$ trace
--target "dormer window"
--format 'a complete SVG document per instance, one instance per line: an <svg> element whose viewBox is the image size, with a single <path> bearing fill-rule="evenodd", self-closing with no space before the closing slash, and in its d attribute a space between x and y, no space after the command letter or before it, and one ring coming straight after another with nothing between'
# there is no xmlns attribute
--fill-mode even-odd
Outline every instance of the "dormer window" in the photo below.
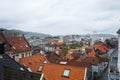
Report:
<svg viewBox="0 0 120 80"><path fill-rule="evenodd" d="M70 71L70 69L65 69L63 73L64 78L65 77L69 77Z"/></svg>
<svg viewBox="0 0 120 80"><path fill-rule="evenodd" d="M43 70L43 66L41 66L38 68L38 72L39 70L40 72Z"/></svg>

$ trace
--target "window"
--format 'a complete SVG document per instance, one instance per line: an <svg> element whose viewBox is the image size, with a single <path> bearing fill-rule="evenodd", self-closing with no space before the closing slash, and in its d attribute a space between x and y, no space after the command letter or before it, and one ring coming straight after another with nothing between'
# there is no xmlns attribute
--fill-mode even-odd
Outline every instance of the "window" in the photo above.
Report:
<svg viewBox="0 0 120 80"><path fill-rule="evenodd" d="M24 54L22 54L22 59L24 56Z"/></svg>
<svg viewBox="0 0 120 80"><path fill-rule="evenodd" d="M65 69L63 75L65 77L69 77L70 71L70 69Z"/></svg>
<svg viewBox="0 0 120 80"><path fill-rule="evenodd" d="M38 70L38 71L42 71L43 70L43 66L40 66Z"/></svg>
<svg viewBox="0 0 120 80"><path fill-rule="evenodd" d="M117 63L118 58L116 57L112 57L112 61L113 63Z"/></svg>

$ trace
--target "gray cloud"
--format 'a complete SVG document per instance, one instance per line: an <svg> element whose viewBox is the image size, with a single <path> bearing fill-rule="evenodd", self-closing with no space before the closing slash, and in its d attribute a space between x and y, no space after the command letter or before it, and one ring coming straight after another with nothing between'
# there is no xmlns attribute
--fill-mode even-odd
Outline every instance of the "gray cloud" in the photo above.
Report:
<svg viewBox="0 0 120 80"><path fill-rule="evenodd" d="M51 34L55 35L68 34L77 34L92 33L92 31L95 31L105 33L111 33L115 34L117 29L120 28L119 26L120 24L120 0L1 0L0 3L0 27L2 27L10 29L20 29L20 30L36 32Z"/></svg>

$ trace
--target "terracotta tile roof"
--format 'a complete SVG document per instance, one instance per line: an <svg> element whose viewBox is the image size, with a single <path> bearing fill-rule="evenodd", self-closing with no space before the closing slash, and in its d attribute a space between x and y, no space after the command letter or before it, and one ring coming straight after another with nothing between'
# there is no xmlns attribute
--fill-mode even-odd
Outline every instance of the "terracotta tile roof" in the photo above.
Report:
<svg viewBox="0 0 120 80"><path fill-rule="evenodd" d="M68 57L69 58L69 55L72 56L72 59L67 59L67 65L70 65L70 66L77 66L77 67L87 67L87 68L90 68L90 66L91 64L90 63L82 62L82 60L85 58L79 55L77 55L73 53L74 55L72 56L72 54L67 54L66 57ZM68 55L68 56L67 55ZM74 55L75 55L75 56Z"/></svg>
<svg viewBox="0 0 120 80"><path fill-rule="evenodd" d="M24 66L27 67L31 68L33 72L34 70L35 72L35 68L32 66L36 66L36 64L47 63L51 63L46 59L47 58L43 56L39 53L35 54L31 56L23 58L20 59L19 63Z"/></svg>
<svg viewBox="0 0 120 80"><path fill-rule="evenodd" d="M89 69L91 65L92 64L80 61L76 61L78 60L74 61L70 60L72 61L68 61L67 65L79 67L87 67Z"/></svg>
<svg viewBox="0 0 120 80"><path fill-rule="evenodd" d="M106 53L110 50L109 49L107 46L103 45L99 44L101 45L92 45L86 48L87 49L91 49L95 48L98 49L104 53Z"/></svg>
<svg viewBox="0 0 120 80"><path fill-rule="evenodd" d="M89 55L88 53L86 57L95 57L99 55L95 52L93 51L89 53Z"/></svg>
<svg viewBox="0 0 120 80"><path fill-rule="evenodd" d="M43 67L43 68L42 72L46 75L49 80L84 80L84 75L85 77L84 73L85 75L85 68L77 67L70 66L66 65L50 64L40 64L44 66ZM64 77L63 74L65 69L71 70L70 71L69 77ZM40 65L37 67L39 68Z"/></svg>
<svg viewBox="0 0 120 80"><path fill-rule="evenodd" d="M16 53L25 52L26 51L30 51L31 49L28 43L24 37L20 36L16 36L12 37L6 37L7 40L12 47L11 49L9 45L8 47L7 45L6 50L11 50ZM1 34L0 35L0 42L5 42L5 41Z"/></svg>
<svg viewBox="0 0 120 80"><path fill-rule="evenodd" d="M11 45L12 45L13 51L17 53L18 52L30 51L31 49L27 42L26 42L25 38L21 37L17 37L19 36L15 37L8 37L8 40Z"/></svg>
<svg viewBox="0 0 120 80"><path fill-rule="evenodd" d="M31 57L30 57L26 58L28 57L20 59L20 64L25 65L23 66L29 67L32 71L38 73L42 73L40 72L44 73L46 77L50 80L84 80L85 72L86 70L85 69L87 68L83 67L77 67L66 65L53 64L47 63L45 64L44 62L43 64L43 60L41 63L40 56L38 59L39 54L34 55ZM70 73L68 77L64 77L63 74L65 69L71 70L70 71ZM42 71L38 71L40 66L42 66L44 67L40 70Z"/></svg>
<svg viewBox="0 0 120 80"><path fill-rule="evenodd" d="M48 64L34 63L34 64L27 66L30 67L33 72L39 73L39 72L38 70L40 66L43 66L42 73L44 73L46 77L50 80L84 80L85 68L81 67L77 67L65 65L52 64ZM70 70L70 74L69 77L64 77L63 74L65 69L69 69ZM40 72L41 74L41 71Z"/></svg>
<svg viewBox="0 0 120 80"><path fill-rule="evenodd" d="M95 65L98 64L103 61L102 57L101 57L95 52L93 51L89 53L81 62L85 63L83 62Z"/></svg>
<svg viewBox="0 0 120 80"><path fill-rule="evenodd" d="M57 52L52 52L48 54L47 53L46 57L50 62L51 63L59 63L60 61L64 61L65 59L65 57L63 53L59 52L59 56L58 54L55 53Z"/></svg>

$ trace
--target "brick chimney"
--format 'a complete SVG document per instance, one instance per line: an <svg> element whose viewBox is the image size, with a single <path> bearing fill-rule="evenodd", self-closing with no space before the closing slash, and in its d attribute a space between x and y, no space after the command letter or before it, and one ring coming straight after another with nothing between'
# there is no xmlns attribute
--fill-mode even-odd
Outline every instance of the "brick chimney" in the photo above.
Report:
<svg viewBox="0 0 120 80"><path fill-rule="evenodd" d="M118 67L120 73L120 28L117 32L118 36Z"/></svg>

